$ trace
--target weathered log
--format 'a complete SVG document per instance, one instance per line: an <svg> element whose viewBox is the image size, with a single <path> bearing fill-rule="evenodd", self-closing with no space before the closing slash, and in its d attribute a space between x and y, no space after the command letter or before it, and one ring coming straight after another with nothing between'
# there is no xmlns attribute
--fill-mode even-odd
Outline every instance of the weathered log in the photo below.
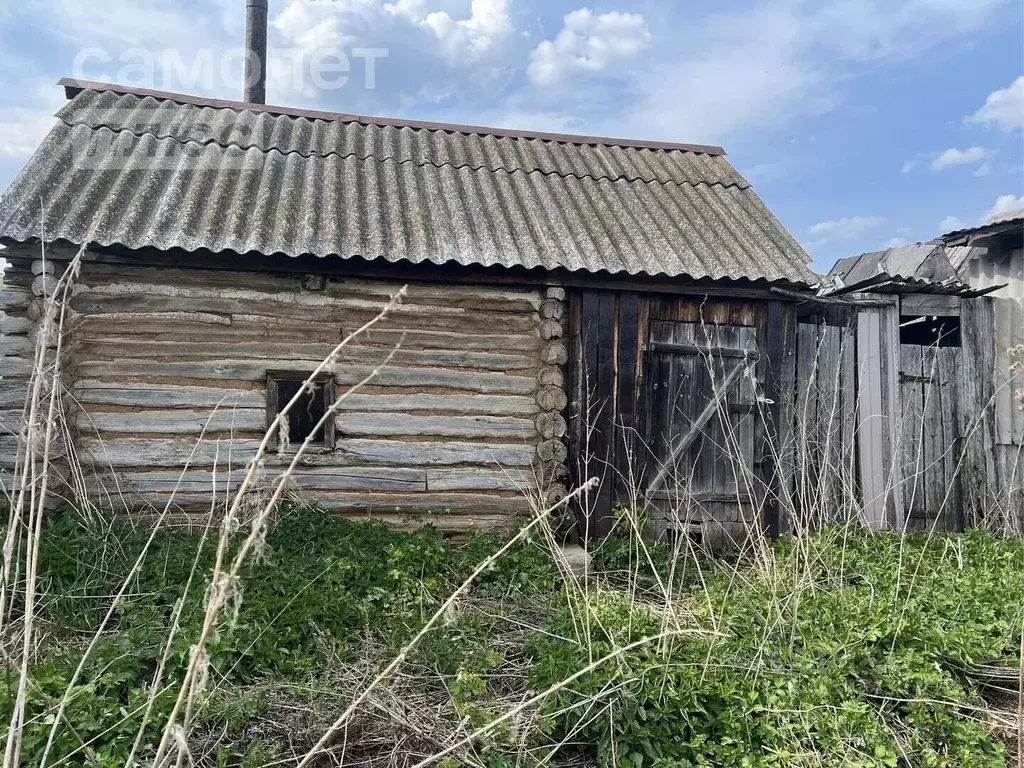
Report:
<svg viewBox="0 0 1024 768"><path fill-rule="evenodd" d="M549 440L541 443L537 446L537 456L541 461L548 462L562 463L567 459L567 448L561 441L555 440Z"/></svg>
<svg viewBox="0 0 1024 768"><path fill-rule="evenodd" d="M253 382L266 380L266 370L293 370L297 372L309 372L321 362L319 358L305 361L270 359L179 362L164 362L133 358L114 360L86 360L78 363L78 371L81 378L125 379L132 376L142 376L175 379L205 379ZM372 386L421 387L435 387L491 394L532 394L536 389L536 381L531 377L508 375L502 373L412 368L385 367L372 381ZM360 382L374 370L374 365L345 365L336 373L339 384L350 385Z"/></svg>
<svg viewBox="0 0 1024 768"><path fill-rule="evenodd" d="M35 345L34 342L24 335L6 335L0 338L0 353L6 355L27 357L34 354Z"/></svg>
<svg viewBox="0 0 1024 768"><path fill-rule="evenodd" d="M78 335L82 352L86 357L116 359L125 348L130 348L134 356L151 360L192 360L199 361L229 359L323 360L337 344L270 343L254 340L245 340L209 342L140 340L129 335L103 338L97 341L90 333ZM456 368L473 368L500 372L532 369L536 367L536 357L502 354L480 351L417 350L401 348L391 358L391 366L407 365L421 367ZM387 348L371 348L363 346L351 346L343 350L337 358L339 363L358 364L386 357L391 351Z"/></svg>
<svg viewBox="0 0 1024 768"><path fill-rule="evenodd" d="M555 485L548 489L545 495L545 501L548 507L552 507L565 499L568 494L566 488L560 485Z"/></svg>
<svg viewBox="0 0 1024 768"><path fill-rule="evenodd" d="M364 411L369 413L430 411L435 412L450 412L466 414L480 414L497 416L510 415L516 416L531 415L537 412L538 408L534 397L466 394L364 394L357 392L340 401L340 409L346 411Z"/></svg>
<svg viewBox="0 0 1024 768"><path fill-rule="evenodd" d="M32 282L31 287L32 295L40 297L51 296L56 289L58 284L58 280L53 274L39 274Z"/></svg>
<svg viewBox="0 0 1024 768"><path fill-rule="evenodd" d="M550 366L542 369L538 378L541 387L553 386L563 390L565 379L563 369L558 366Z"/></svg>
<svg viewBox="0 0 1024 768"><path fill-rule="evenodd" d="M541 318L545 319L560 320L564 314L564 306L563 302L555 299L546 299L541 305L539 311Z"/></svg>
<svg viewBox="0 0 1024 768"><path fill-rule="evenodd" d="M564 392L560 387L548 386L541 389L537 395L537 402L543 411L563 411L567 405L567 398Z"/></svg>
<svg viewBox="0 0 1024 768"><path fill-rule="evenodd" d="M0 310L10 312L23 311L32 303L34 296L30 290L5 284L0 289Z"/></svg>
<svg viewBox="0 0 1024 768"><path fill-rule="evenodd" d="M533 448L523 445L443 442L412 442L360 439L348 439L339 442L335 455L352 463L378 463L402 466L437 466L467 464L478 464L489 466L525 467L531 465L533 460Z"/></svg>
<svg viewBox="0 0 1024 768"><path fill-rule="evenodd" d="M504 491L525 493L534 483L533 475L529 470L503 469L438 469L426 471L427 492L458 491Z"/></svg>
<svg viewBox="0 0 1024 768"><path fill-rule="evenodd" d="M254 456L261 441L254 439L217 440L207 439L197 442L194 438L176 439L156 439L118 438L101 440L85 436L81 442L83 450L82 460L90 460L99 468L108 467L168 467L183 468L187 465L194 467L218 466L227 471L229 467L239 468Z"/></svg>
<svg viewBox="0 0 1024 768"><path fill-rule="evenodd" d="M560 413L554 412L546 412L538 415L536 422L536 427L537 431L544 440L559 439L565 436L567 429L567 425L565 420Z"/></svg>
<svg viewBox="0 0 1024 768"><path fill-rule="evenodd" d="M559 286L551 286L546 289L546 297L549 299L553 299L559 301L564 301L566 297L566 292L564 288Z"/></svg>
<svg viewBox="0 0 1024 768"><path fill-rule="evenodd" d="M32 320L24 315L0 313L0 334L6 336L27 334L33 324Z"/></svg>
<svg viewBox="0 0 1024 768"><path fill-rule="evenodd" d="M21 409L24 405L28 391L28 387L29 379L25 377L4 376L0 381L0 409Z"/></svg>
<svg viewBox="0 0 1024 768"><path fill-rule="evenodd" d="M568 351L566 345L559 341L552 341L542 350L541 357L542 362L551 365L564 365L568 360Z"/></svg>
<svg viewBox="0 0 1024 768"><path fill-rule="evenodd" d="M78 414L77 423L82 432L146 434L193 434L197 436L203 432L262 432L266 430L267 417L265 408L236 408L226 405L217 409L203 410L148 410L140 412L98 412L94 410Z"/></svg>
<svg viewBox="0 0 1024 768"><path fill-rule="evenodd" d="M343 436L426 436L489 439L515 438L523 440L533 438L536 434L533 422L527 419L515 418L507 416L458 416L446 415L440 416L405 413L339 413L336 426Z"/></svg>
<svg viewBox="0 0 1024 768"><path fill-rule="evenodd" d="M555 320L546 320L541 323L539 330L540 336L544 341L548 341L561 338L564 332L561 323Z"/></svg>
<svg viewBox="0 0 1024 768"><path fill-rule="evenodd" d="M362 467L338 468L326 467L322 468L304 468L291 476L288 482L291 486L304 490L345 491L385 491L426 492L426 473L422 470L387 467ZM127 472L115 476L122 489L129 488L140 492L167 494L212 491L215 477L219 489L237 489L245 475L244 469L237 469L231 473L213 472L207 470ZM276 484L281 476L278 468L268 469L261 479L262 483ZM108 476L101 479L102 485L111 488L115 478Z"/></svg>
<svg viewBox="0 0 1024 768"><path fill-rule="evenodd" d="M264 390L243 391L210 387L196 387L148 384L139 384L82 380L74 386L75 397L81 403L87 405L100 404L143 407L147 408L178 407L265 408Z"/></svg>
<svg viewBox="0 0 1024 768"><path fill-rule="evenodd" d="M0 377L17 377L22 376L26 377L31 375L33 368L33 360L22 357L4 356L0 358Z"/></svg>

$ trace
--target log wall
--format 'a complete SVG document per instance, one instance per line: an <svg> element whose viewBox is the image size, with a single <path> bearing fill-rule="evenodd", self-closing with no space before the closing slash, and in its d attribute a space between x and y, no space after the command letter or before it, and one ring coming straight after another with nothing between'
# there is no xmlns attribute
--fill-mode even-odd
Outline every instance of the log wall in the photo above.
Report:
<svg viewBox="0 0 1024 768"><path fill-rule="evenodd" d="M212 495L237 485L266 428L266 371L311 372L344 337L375 316L402 284L374 280L85 264L71 299L74 321L66 343L66 383L75 404L69 418L77 431L79 459L86 468L92 494L112 507L162 507L173 494L175 505L186 511L208 509ZM292 490L300 498L346 514L382 517L397 525L433 522L451 532L499 525L529 511L526 493L554 498L564 493L564 385L561 366L567 355L561 338L564 295L560 288L501 288L410 284L407 297L387 319L344 349L335 372L339 394L371 373L398 346L389 364L367 385L343 401L336 423L336 448L310 453L293 479ZM291 458L274 456L267 460L267 480L271 480ZM12 284L8 302L28 303L24 286Z"/></svg>

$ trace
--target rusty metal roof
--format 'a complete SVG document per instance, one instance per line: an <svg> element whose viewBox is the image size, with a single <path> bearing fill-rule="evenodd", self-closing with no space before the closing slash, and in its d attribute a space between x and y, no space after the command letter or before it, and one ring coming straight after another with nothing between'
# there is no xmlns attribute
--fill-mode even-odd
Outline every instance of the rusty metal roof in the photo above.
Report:
<svg viewBox="0 0 1024 768"><path fill-rule="evenodd" d="M305 255L490 266L494 265L811 284L817 281L806 255L716 148L563 136L375 119L210 101L134 89L65 82L72 99L58 114L59 122L0 200L0 240L25 241L40 236L40 199L45 202L46 239L169 250Z"/></svg>

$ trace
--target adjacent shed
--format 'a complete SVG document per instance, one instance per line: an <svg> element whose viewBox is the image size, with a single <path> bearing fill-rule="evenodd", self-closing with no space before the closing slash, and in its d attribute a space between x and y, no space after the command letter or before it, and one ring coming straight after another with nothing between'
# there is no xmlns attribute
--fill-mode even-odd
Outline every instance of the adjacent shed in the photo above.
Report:
<svg viewBox="0 0 1024 768"><path fill-rule="evenodd" d="M1024 499L1020 431L1013 433L1012 391L1024 385L1019 378L1012 382L1007 345L1024 333L1024 323L1011 330L1004 319L1015 311L998 305L1008 284L972 279L968 265L993 260L999 264L1007 256L979 240L961 237L888 249L838 261L828 277L827 286L815 300L801 305L797 365L800 398L797 409L800 456L796 469L813 475L796 485L820 489L808 506L862 516L875 528L956 530L975 523L1018 532L1024 524Z"/></svg>
<svg viewBox="0 0 1024 768"><path fill-rule="evenodd" d="M342 513L435 523L452 532L504 524L529 511L528 495L557 500L570 484L597 475L602 484L580 507L580 529L588 536L608 531L616 502L628 503L641 475L670 490L684 473L694 477L691 513L660 525L713 527L717 535L742 536L750 525L778 528L778 473L766 444L781 427L782 387L796 337L796 301L791 294L817 282L806 255L717 147L547 134L375 118L219 101L113 85L64 80L68 100L54 128L0 201L0 237L12 266L5 282L0 394L10 435L0 439L0 460L9 467L20 449L19 418L42 299L72 253L84 247L84 265L69 305L72 320L60 360L70 425L68 452L89 468L86 495L136 507L159 507L172 495L183 512L208 508L211 492L230 489L281 399L345 335L365 322L404 284L409 296L381 325L352 345L331 375L319 382L306 410L314 416L335 395L373 372L401 342L393 357L358 393L348 398L295 478L296 493ZM733 437L745 468L740 486L711 455Z"/></svg>

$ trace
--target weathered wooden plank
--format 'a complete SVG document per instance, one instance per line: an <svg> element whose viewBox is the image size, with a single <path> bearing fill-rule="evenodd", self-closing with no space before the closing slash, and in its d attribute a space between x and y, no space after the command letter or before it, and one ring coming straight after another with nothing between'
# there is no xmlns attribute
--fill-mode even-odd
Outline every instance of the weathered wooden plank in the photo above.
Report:
<svg viewBox="0 0 1024 768"><path fill-rule="evenodd" d="M923 384L924 397L922 443L924 458L923 465L925 513L929 520L935 520L940 514L940 506L945 494L943 464L943 455L944 451L941 414L941 388L937 376L937 348L932 346L922 347L922 373L927 379Z"/></svg>
<svg viewBox="0 0 1024 768"><path fill-rule="evenodd" d="M497 465L513 467L524 467L532 465L534 450L531 446L503 444L470 443L425 441L418 442L360 439L347 439L339 442L332 458L345 459L350 463L376 463L403 466L437 466L467 464Z"/></svg>
<svg viewBox="0 0 1024 768"><path fill-rule="evenodd" d="M533 420L502 416L480 415L475 416L427 415L408 413L369 413L347 412L338 415L336 422L340 436L425 436L494 439L508 438L526 440L537 438L537 433Z"/></svg>
<svg viewBox="0 0 1024 768"><path fill-rule="evenodd" d="M79 413L76 421L79 428L85 432L152 434L193 434L197 436L204 432L264 432L267 426L265 408L240 408L226 405L219 408L206 410L160 410L150 409L139 412L101 412L94 410Z"/></svg>
<svg viewBox="0 0 1024 768"><path fill-rule="evenodd" d="M960 316L961 298L957 296L918 294L906 294L901 299L901 311L903 315L920 316Z"/></svg>
<svg viewBox="0 0 1024 768"><path fill-rule="evenodd" d="M206 407L237 408L263 408L265 395L262 389L244 391L224 388L145 384L134 384L130 382L108 382L93 380L80 380L74 385L73 392L76 399L84 405L114 405L153 408L183 407L192 408Z"/></svg>
<svg viewBox="0 0 1024 768"><path fill-rule="evenodd" d="M900 480L897 454L895 443L899 436L896 426L901 408L900 401L899 362L900 340L898 307L894 305L880 309L882 356L882 378L883 408L886 415L883 434L885 451L883 469L885 473L888 495L886 499L887 524L897 530L901 530L906 515L903 502L903 487Z"/></svg>
<svg viewBox="0 0 1024 768"><path fill-rule="evenodd" d="M913 345L901 345L902 406L899 455L901 463L901 478L904 485L904 504L909 517L923 518L927 516L927 502L925 497L924 470L926 457L924 451L924 383L922 347Z"/></svg>
<svg viewBox="0 0 1024 768"><path fill-rule="evenodd" d="M370 413L389 412L410 412L423 411L502 416L528 416L538 413L539 407L532 396L513 396L470 394L367 394L357 392L344 399L339 406L341 411L362 411Z"/></svg>
<svg viewBox="0 0 1024 768"><path fill-rule="evenodd" d="M881 319L879 309L866 308L861 311L858 322L858 376L860 383L860 393L857 431L861 472L861 487L863 495L863 513L866 524L876 531L886 527L885 500L888 494L884 464L886 455L884 435L886 414L883 407L882 394L882 374Z"/></svg>
<svg viewBox="0 0 1024 768"><path fill-rule="evenodd" d="M944 488L941 513L942 517L941 526L943 530L962 530L965 524L962 515L961 482L960 483L962 445L960 438L957 409L959 400L958 383L961 367L962 349L947 347L938 349L937 371L940 388L940 404L942 431Z"/></svg>

